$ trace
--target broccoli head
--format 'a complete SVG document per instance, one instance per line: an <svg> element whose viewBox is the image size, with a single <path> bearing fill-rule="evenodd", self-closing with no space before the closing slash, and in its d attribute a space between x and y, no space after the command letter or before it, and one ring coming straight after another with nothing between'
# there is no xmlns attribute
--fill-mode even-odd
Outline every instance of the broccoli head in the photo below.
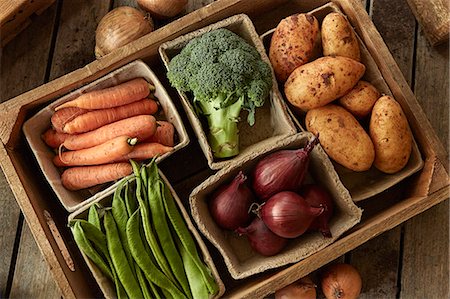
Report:
<svg viewBox="0 0 450 299"><path fill-rule="evenodd" d="M252 126L255 121L255 109L262 106L272 86L272 73L269 65L261 59L259 52L242 38L230 31L222 28L208 32L199 37L193 39L170 61L167 76L172 86L182 91L192 93L194 106L197 112L206 116L210 130L208 138L215 157L225 158L239 154L237 123L242 108L248 111L247 121Z"/></svg>

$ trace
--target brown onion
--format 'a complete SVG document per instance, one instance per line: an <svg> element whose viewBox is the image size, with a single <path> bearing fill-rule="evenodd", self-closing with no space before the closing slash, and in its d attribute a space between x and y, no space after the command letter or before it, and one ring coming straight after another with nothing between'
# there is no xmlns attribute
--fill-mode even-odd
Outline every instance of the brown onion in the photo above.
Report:
<svg viewBox="0 0 450 299"><path fill-rule="evenodd" d="M264 223L259 217L256 217L248 227L244 228L240 227L235 230L240 235L246 235L248 239L253 250L264 256L272 256L280 252L286 245L288 240L277 235L270 231Z"/></svg>
<svg viewBox="0 0 450 299"><path fill-rule="evenodd" d="M361 291L362 286L362 282L361 277L357 270L352 266L348 264L333 264L326 269L322 276L321 284L323 292L327 299L357 299Z"/></svg>
<svg viewBox="0 0 450 299"><path fill-rule="evenodd" d="M309 159L309 154L319 141L317 136L303 148L295 150L282 150L269 155L259 161L255 167L252 175L253 181L252 186L255 193L260 199L265 199L281 191L298 191L302 184L306 173L308 169Z"/></svg>
<svg viewBox="0 0 450 299"><path fill-rule="evenodd" d="M149 12L154 16L161 19L174 17L175 16L183 11L188 1L186 0L137 0L137 2L141 8Z"/></svg>
<svg viewBox="0 0 450 299"><path fill-rule="evenodd" d="M295 238L306 232L312 221L324 211L324 207L312 207L307 203L303 197L293 192L288 191L284 191L276 194L270 198L262 205L258 208L258 212L261 218L270 230L279 236L286 238Z"/></svg>
<svg viewBox="0 0 450 299"><path fill-rule="evenodd" d="M283 288L276 291L275 294L275 299L316 299L317 296L316 291L316 286L313 282L309 277L303 277L295 282Z"/></svg>
<svg viewBox="0 0 450 299"><path fill-rule="evenodd" d="M95 56L99 58L111 52L116 49L125 45L153 31L154 29L153 23L150 16L146 16L141 12L134 8L126 6L121 6L112 10L102 18L97 27L96 32L96 37Z"/></svg>

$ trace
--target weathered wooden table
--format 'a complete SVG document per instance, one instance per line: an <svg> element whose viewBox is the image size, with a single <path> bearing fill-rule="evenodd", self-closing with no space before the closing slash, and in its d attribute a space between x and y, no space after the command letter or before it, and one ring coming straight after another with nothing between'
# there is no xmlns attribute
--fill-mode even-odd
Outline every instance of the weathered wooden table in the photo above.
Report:
<svg viewBox="0 0 450 299"><path fill-rule="evenodd" d="M370 241L340 258L356 266L363 278L363 292L360 298L449 298L449 200L439 205ZM58 0L43 14L34 18L32 24L1 50L1 67L0 102L5 101L19 94L83 66L94 59L94 32L99 20L114 7L129 4L135 5L133 0L103 0L99 1L77 0ZM425 38L423 31L414 18L405 0L365 0L363 2L423 108L446 149L449 145L449 49L447 44L433 49ZM0 297L23 298L53 298L62 296L36 244L2 173L0 171L0 217L2 224L0 231ZM213 0L189 0L187 12L208 4Z"/></svg>

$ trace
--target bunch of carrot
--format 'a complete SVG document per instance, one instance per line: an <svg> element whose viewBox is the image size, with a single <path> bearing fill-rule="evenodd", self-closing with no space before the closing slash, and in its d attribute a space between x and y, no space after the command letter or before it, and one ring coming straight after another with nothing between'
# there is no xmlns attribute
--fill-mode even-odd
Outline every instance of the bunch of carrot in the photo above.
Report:
<svg viewBox="0 0 450 299"><path fill-rule="evenodd" d="M155 87L142 78L137 78L109 88L88 92L55 108L55 112L51 118L51 127L41 136L45 143L50 147L58 151L52 162L58 167L69 167L61 174L61 180L64 187L70 190L77 190L116 180L132 173L132 168L128 160L146 160L173 150L174 142L174 127L170 122L156 120L155 115L158 110L158 104L154 95Z"/></svg>

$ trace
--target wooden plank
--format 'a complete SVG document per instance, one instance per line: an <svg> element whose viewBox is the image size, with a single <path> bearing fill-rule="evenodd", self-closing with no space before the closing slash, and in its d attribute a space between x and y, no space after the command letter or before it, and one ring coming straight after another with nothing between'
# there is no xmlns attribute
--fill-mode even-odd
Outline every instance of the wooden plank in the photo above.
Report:
<svg viewBox="0 0 450 299"><path fill-rule="evenodd" d="M397 278L400 264L399 260L401 253L401 227L397 227L369 241L350 253L350 263L359 270L363 280L363 289L360 298L395 298L397 291ZM406 0L372 0L370 4L370 12L372 20L380 33L408 83L411 84L412 76L415 32L415 19L406 3Z"/></svg>
<svg viewBox="0 0 450 299"><path fill-rule="evenodd" d="M449 200L416 217L405 223L404 242L403 269L401 284L401 298L450 298L449 285ZM424 110L444 145L448 150L449 142L449 100L448 80L449 68L448 44L433 49L425 37L424 31L420 29L418 34L415 77L415 93Z"/></svg>
<svg viewBox="0 0 450 299"><path fill-rule="evenodd" d="M17 263L11 291L10 298L62 298L61 293L52 276L48 265L44 259L37 246L29 228L25 225L22 232L21 241L21 246L19 250Z"/></svg>
<svg viewBox="0 0 450 299"><path fill-rule="evenodd" d="M94 50L95 46L95 31L98 23L103 16L108 12L110 5L110 0L102 0L100 1L63 1L63 3L54 53L51 67L50 80L56 78L82 67L95 60Z"/></svg>
<svg viewBox="0 0 450 299"><path fill-rule="evenodd" d="M2 219L2 226L0 236L0 246L2 253L0 256L0 297L5 298L9 296L6 294L7 288L8 277L11 265L16 261L12 260L15 240L16 235L19 223L20 210L16 202L3 173L4 172L0 172L0 195L2 199L0 202L0 219Z"/></svg>
<svg viewBox="0 0 450 299"><path fill-rule="evenodd" d="M448 0L409 0L407 1L420 24L422 25L426 36L433 46L446 42L449 38L450 20L450 5Z"/></svg>

